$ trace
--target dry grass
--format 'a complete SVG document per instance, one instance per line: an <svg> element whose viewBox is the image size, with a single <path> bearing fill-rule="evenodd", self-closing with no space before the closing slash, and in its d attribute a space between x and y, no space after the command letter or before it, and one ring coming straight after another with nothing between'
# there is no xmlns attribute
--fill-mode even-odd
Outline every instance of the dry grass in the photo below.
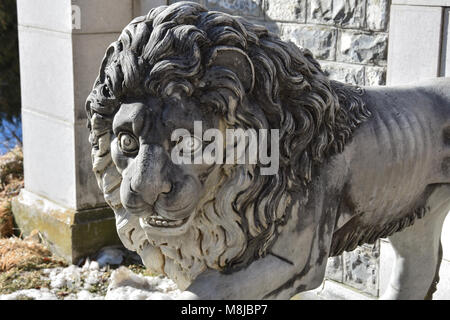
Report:
<svg viewBox="0 0 450 320"><path fill-rule="evenodd" d="M23 179L23 154L22 149L18 146L17 146L4 155L0 157L0 192L8 184L9 184L11 179Z"/></svg>
<svg viewBox="0 0 450 320"><path fill-rule="evenodd" d="M14 231L13 228L14 227L13 220L13 215L11 210L11 206L9 201L0 201L0 238L4 238L12 236Z"/></svg>
<svg viewBox="0 0 450 320"><path fill-rule="evenodd" d="M0 239L0 294L7 294L18 290L29 289L39 289L45 287L49 288L50 281L42 278L42 270L45 268L51 268L55 267L66 266L64 261L53 256L49 250L39 242L40 237L38 231L33 231L28 238L22 239L17 237L13 237L5 239Z"/></svg>
<svg viewBox="0 0 450 320"><path fill-rule="evenodd" d="M0 294L8 294L20 290L31 289L50 288L50 281L42 278L42 270L36 270L24 271L17 268L13 268L5 272L0 272Z"/></svg>
<svg viewBox="0 0 450 320"><path fill-rule="evenodd" d="M23 153L21 147L16 147L4 155L0 156L0 238L3 238L12 236L14 232L14 221L11 209L11 201L12 197L17 196L24 185L23 178Z"/></svg>
<svg viewBox="0 0 450 320"><path fill-rule="evenodd" d="M66 265L63 261L53 257L51 252L41 244L33 240L27 239L23 240L15 237L4 239L0 239L0 272L4 272L16 268L20 270L32 270L60 266Z"/></svg>

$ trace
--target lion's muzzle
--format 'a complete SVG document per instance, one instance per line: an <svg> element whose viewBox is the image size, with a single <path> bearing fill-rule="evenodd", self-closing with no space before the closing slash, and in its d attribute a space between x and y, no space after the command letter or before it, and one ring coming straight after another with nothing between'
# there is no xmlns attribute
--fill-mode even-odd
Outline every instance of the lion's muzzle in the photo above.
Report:
<svg viewBox="0 0 450 320"><path fill-rule="evenodd" d="M195 209L200 185L192 175L184 173L181 167L173 164L170 159L166 151L160 145L154 144L141 144L138 155L129 162L131 162L127 169L123 171L123 180L121 188L121 200L123 205L130 213L138 215L146 219L149 224L158 227L177 227L186 219L190 216Z"/></svg>

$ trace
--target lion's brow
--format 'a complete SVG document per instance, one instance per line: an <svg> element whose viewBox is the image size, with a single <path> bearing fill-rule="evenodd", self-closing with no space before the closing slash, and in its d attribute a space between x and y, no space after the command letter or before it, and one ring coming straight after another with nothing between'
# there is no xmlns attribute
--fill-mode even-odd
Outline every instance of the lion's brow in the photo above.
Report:
<svg viewBox="0 0 450 320"><path fill-rule="evenodd" d="M122 105L119 110L114 117L113 124L113 131L115 132L121 128L125 128L137 134L141 131L145 123L145 112L143 115L142 109L132 110L135 112L130 112L130 107L128 109L126 105Z"/></svg>

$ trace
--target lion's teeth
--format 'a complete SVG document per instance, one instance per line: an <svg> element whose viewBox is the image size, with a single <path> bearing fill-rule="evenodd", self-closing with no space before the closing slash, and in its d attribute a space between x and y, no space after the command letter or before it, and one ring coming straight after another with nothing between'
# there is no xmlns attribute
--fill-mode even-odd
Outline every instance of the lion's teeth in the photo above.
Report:
<svg viewBox="0 0 450 320"><path fill-rule="evenodd" d="M153 216L146 218L146 220L147 224L154 226L163 227L161 226L168 227L176 227L182 225L184 222L184 220L167 220L160 216Z"/></svg>

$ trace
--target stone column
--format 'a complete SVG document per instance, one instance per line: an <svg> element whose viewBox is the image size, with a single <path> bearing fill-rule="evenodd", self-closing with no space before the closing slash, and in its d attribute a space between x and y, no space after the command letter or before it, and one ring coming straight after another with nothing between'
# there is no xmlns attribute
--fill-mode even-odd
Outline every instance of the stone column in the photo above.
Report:
<svg viewBox="0 0 450 320"><path fill-rule="evenodd" d="M52 250L74 264L82 257L95 252L104 245L120 244L116 233L113 212L108 208L98 187L92 170L84 106L86 98L96 78L102 58L108 45L117 39L122 29L136 15L142 14L153 5L160 5L162 1L104 0L17 0L21 81L25 187L13 204L13 210L17 224L25 235L35 228L39 230Z"/></svg>

